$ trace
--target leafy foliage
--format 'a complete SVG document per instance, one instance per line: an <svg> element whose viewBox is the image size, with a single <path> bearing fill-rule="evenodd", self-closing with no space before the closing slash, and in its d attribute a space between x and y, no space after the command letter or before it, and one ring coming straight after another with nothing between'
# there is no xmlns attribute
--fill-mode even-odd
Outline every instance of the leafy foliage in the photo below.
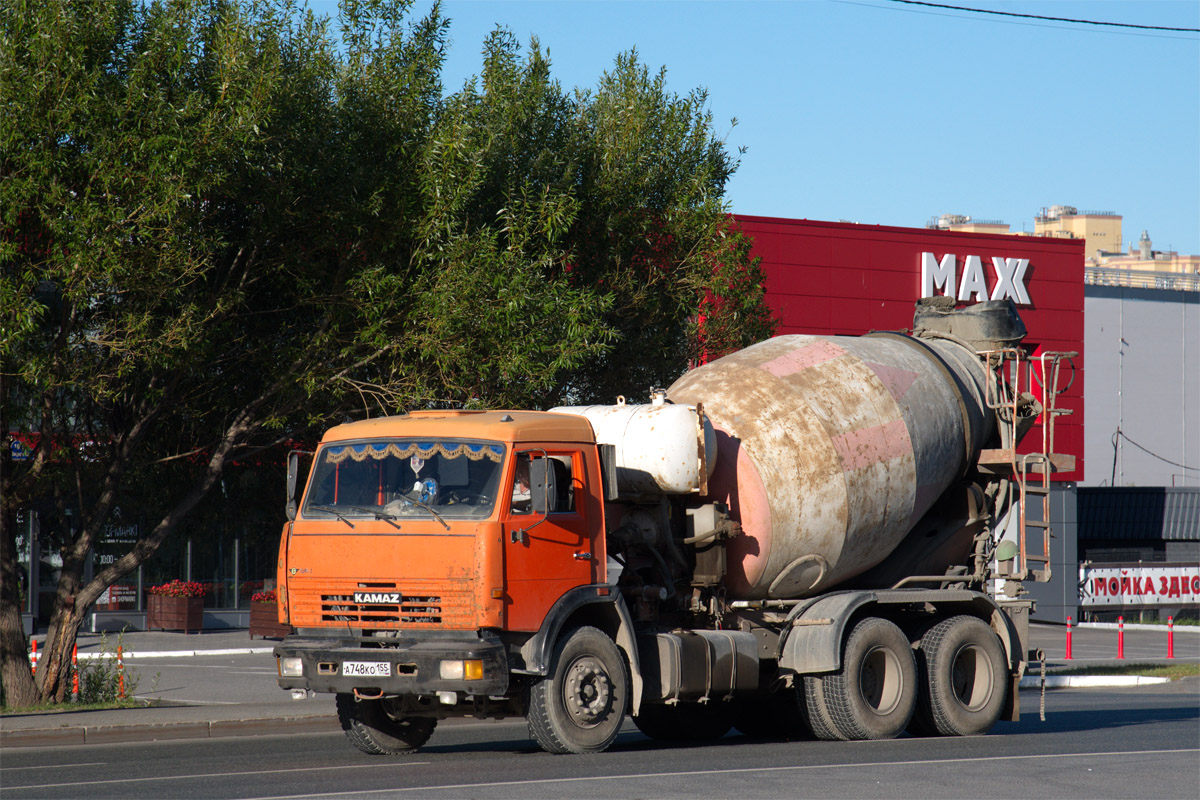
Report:
<svg viewBox="0 0 1200 800"><path fill-rule="evenodd" d="M348 414L374 415L430 405L536 407L633 395L669 382L706 350L732 348L770 333L757 267L728 223L720 196L737 163L714 133L703 91L676 96L631 53L620 55L593 91L564 92L536 40L525 50L502 28L488 36L480 76L446 95L440 77L449 26L437 5L424 18L410 19L411 0L344 0L337 30L289 0L13 0L0 6L0 300L4 427L31 433L37 444L26 462L3 455L3 577L0 623L5 685L19 681L16 627L14 510L36 502L81 510L82 523L63 535L64 564L40 692L62 696L62 661L85 611L116 578L145 561L183 520L204 510L205 498L233 463ZM105 522L121 503L141 504L160 519L132 550L84 586L82 565Z"/></svg>

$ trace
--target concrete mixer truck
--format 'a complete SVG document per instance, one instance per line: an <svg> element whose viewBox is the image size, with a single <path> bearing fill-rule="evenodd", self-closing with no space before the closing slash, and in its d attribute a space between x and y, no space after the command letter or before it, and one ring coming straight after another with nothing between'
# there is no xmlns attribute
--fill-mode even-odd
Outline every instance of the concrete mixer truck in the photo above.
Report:
<svg viewBox="0 0 1200 800"><path fill-rule="evenodd" d="M610 747L628 715L641 732L656 739L714 739L735 728L748 735L848 740L981 734L1018 714L1018 682L1031 658L1026 642L1031 604L1021 584L1050 577L1048 479L1074 460L1054 452L1055 397L1072 353L1045 353L1031 360L1020 346L1025 330L1011 302L987 302L959 310L944 298L919 302L912 333L874 333L861 337L782 335L698 367L644 403L533 411L423 411L338 425L323 436L299 496L300 453L288 459L288 520L282 533L277 577L280 620L295 630L275 648L280 686L296 693L333 693L343 730L367 754L405 754L422 746L442 718L524 716L537 744L553 753L593 753ZM1038 421L1041 445L1022 453L1017 444Z"/></svg>

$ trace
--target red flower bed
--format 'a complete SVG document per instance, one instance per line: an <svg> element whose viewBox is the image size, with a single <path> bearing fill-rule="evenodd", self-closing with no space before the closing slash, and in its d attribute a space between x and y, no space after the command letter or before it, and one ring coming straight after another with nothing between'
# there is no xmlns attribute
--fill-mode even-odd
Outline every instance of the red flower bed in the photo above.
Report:
<svg viewBox="0 0 1200 800"><path fill-rule="evenodd" d="M183 581L176 579L167 583L151 587L147 589L148 594L168 597L201 598L206 595L206 585L193 581Z"/></svg>

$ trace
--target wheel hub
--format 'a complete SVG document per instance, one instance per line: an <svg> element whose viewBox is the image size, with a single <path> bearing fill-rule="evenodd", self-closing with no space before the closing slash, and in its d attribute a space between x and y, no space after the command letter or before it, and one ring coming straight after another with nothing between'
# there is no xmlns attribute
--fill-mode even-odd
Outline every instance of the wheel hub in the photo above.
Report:
<svg viewBox="0 0 1200 800"><path fill-rule="evenodd" d="M861 695L873 712L882 715L886 715L894 711L899 704L902 694L902 679L898 658L889 650L878 646L868 653L861 666L859 678Z"/></svg>
<svg viewBox="0 0 1200 800"><path fill-rule="evenodd" d="M986 705L993 692L995 678L991 670L991 664L979 648L969 644L956 654L952 663L951 685L958 701L969 711L978 711Z"/></svg>
<svg viewBox="0 0 1200 800"><path fill-rule="evenodd" d="M564 689L565 706L575 723L584 726L595 725L605 717L610 703L611 693L611 682L600 661L586 656L577 660L571 665L567 673Z"/></svg>

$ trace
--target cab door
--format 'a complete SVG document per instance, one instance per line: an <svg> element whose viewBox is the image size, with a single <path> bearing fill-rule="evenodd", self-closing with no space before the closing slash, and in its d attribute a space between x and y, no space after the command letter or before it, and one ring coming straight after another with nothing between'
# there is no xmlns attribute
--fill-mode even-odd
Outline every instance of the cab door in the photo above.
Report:
<svg viewBox="0 0 1200 800"><path fill-rule="evenodd" d="M508 629L536 632L553 603L571 588L596 582L599 574L598 565L604 554L595 552L597 532L590 527L586 511L585 460L580 450L560 448L531 448L516 452L504 502L508 504L504 514L506 561L506 593Z"/></svg>

